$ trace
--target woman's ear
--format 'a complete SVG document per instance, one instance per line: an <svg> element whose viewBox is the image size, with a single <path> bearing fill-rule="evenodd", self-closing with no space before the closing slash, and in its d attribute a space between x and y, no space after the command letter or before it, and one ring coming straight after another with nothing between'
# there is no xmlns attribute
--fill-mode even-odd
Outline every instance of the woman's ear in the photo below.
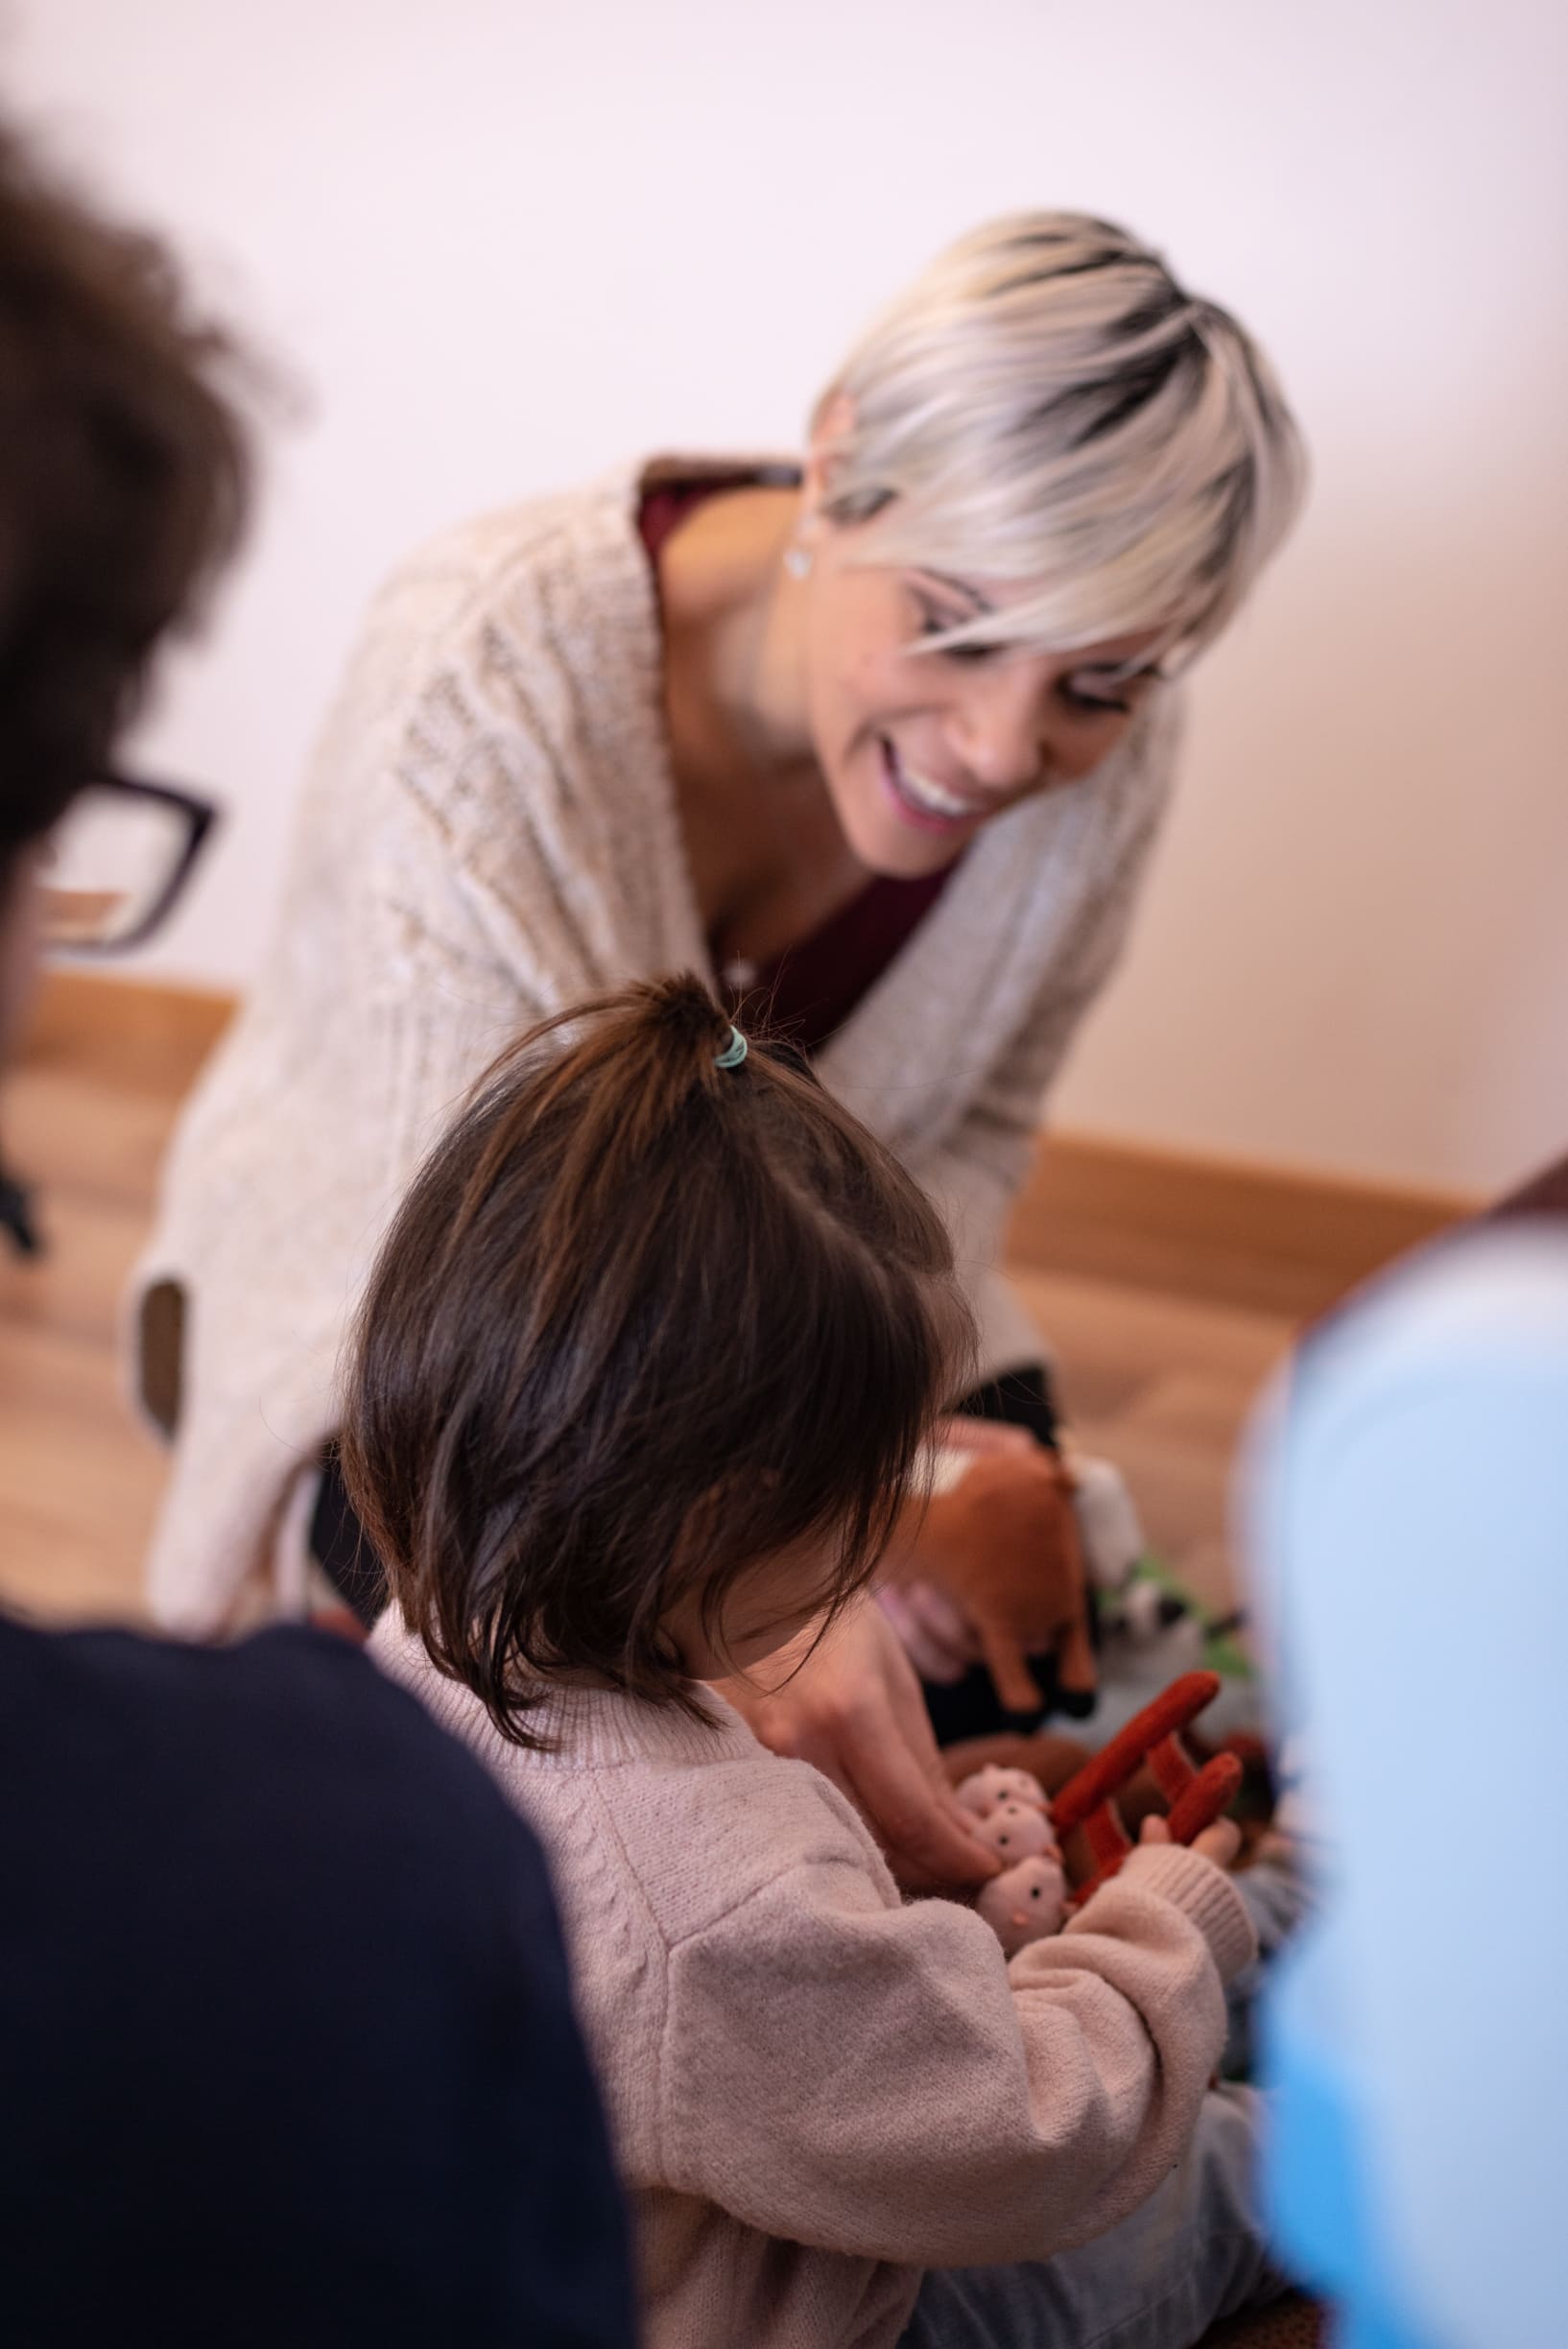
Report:
<svg viewBox="0 0 1568 2349"><path fill-rule="evenodd" d="M834 467L838 451L854 430L855 413L853 399L842 390L829 393L814 416L803 471L800 520L802 527L818 522L824 500L831 494Z"/></svg>

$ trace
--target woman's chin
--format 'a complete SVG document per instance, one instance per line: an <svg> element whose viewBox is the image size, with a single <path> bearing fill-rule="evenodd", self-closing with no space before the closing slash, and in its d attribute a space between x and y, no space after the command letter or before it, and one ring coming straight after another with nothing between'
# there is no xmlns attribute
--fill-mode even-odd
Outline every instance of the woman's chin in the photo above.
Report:
<svg viewBox="0 0 1568 2349"><path fill-rule="evenodd" d="M921 835L885 822L865 826L863 839L852 842L858 858L876 878L912 881L931 877L951 866L966 846L976 827L970 826L946 837Z"/></svg>
<svg viewBox="0 0 1568 2349"><path fill-rule="evenodd" d="M959 857L981 827L977 819L946 820L906 802L890 776L879 748L835 795L843 828L859 862L875 877L899 880L925 879L946 868Z"/></svg>
<svg viewBox="0 0 1568 2349"><path fill-rule="evenodd" d="M951 866L978 828L972 824L938 829L911 823L890 806L878 784L873 795L858 791L850 806L839 801L840 821L854 856L872 877L896 880L915 880L928 877Z"/></svg>

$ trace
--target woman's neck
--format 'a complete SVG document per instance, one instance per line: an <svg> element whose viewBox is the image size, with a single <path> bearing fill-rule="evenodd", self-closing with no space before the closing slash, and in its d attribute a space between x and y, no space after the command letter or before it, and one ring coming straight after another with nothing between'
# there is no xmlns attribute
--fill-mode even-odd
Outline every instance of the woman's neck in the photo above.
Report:
<svg viewBox="0 0 1568 2349"><path fill-rule="evenodd" d="M703 501L671 536L661 554L659 579L665 644L665 708L677 792L699 904L717 955L764 959L806 934L854 894L866 878L848 849L814 754L803 682L800 599L781 561L796 523L798 491L760 486L725 491Z"/></svg>
<svg viewBox="0 0 1568 2349"><path fill-rule="evenodd" d="M677 765L746 767L753 776L787 771L811 757L801 679L799 631L781 558L795 529L800 494L791 487L759 486L726 490L705 499L673 533L660 557L659 579L669 679L678 700L684 739L674 741Z"/></svg>

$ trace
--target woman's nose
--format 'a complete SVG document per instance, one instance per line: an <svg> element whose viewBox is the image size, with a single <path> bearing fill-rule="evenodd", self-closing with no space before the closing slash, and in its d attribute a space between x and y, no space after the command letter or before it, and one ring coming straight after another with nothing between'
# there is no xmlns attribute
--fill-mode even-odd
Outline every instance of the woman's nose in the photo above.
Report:
<svg viewBox="0 0 1568 2349"><path fill-rule="evenodd" d="M970 780L998 796L1011 795L1037 786L1050 775L1048 711L1053 681L1042 678L1034 663L1000 661L985 675L969 679L954 716L949 739Z"/></svg>

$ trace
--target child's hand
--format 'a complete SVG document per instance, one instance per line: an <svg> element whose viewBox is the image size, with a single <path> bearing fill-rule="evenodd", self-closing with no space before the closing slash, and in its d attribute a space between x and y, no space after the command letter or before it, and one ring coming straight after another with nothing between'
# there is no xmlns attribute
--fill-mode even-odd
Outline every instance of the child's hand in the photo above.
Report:
<svg viewBox="0 0 1568 2349"><path fill-rule="evenodd" d="M895 1633L874 1602L863 1599L850 1607L809 1655L814 1633L810 1629L747 1675L717 1684L771 1751L813 1763L853 1802L882 1845L894 1875L907 1890L926 1891L976 1886L999 1873L998 1856L976 1840L973 1818L959 1805L946 1778L917 1680Z"/></svg>
<svg viewBox="0 0 1568 2349"><path fill-rule="evenodd" d="M1241 1839L1239 1830L1232 1821L1222 1819L1200 1832L1189 1848L1223 1868L1229 1868L1240 1852ZM1140 1843L1169 1843L1171 1839L1168 1823L1163 1815L1152 1814L1143 1820L1139 1833Z"/></svg>

